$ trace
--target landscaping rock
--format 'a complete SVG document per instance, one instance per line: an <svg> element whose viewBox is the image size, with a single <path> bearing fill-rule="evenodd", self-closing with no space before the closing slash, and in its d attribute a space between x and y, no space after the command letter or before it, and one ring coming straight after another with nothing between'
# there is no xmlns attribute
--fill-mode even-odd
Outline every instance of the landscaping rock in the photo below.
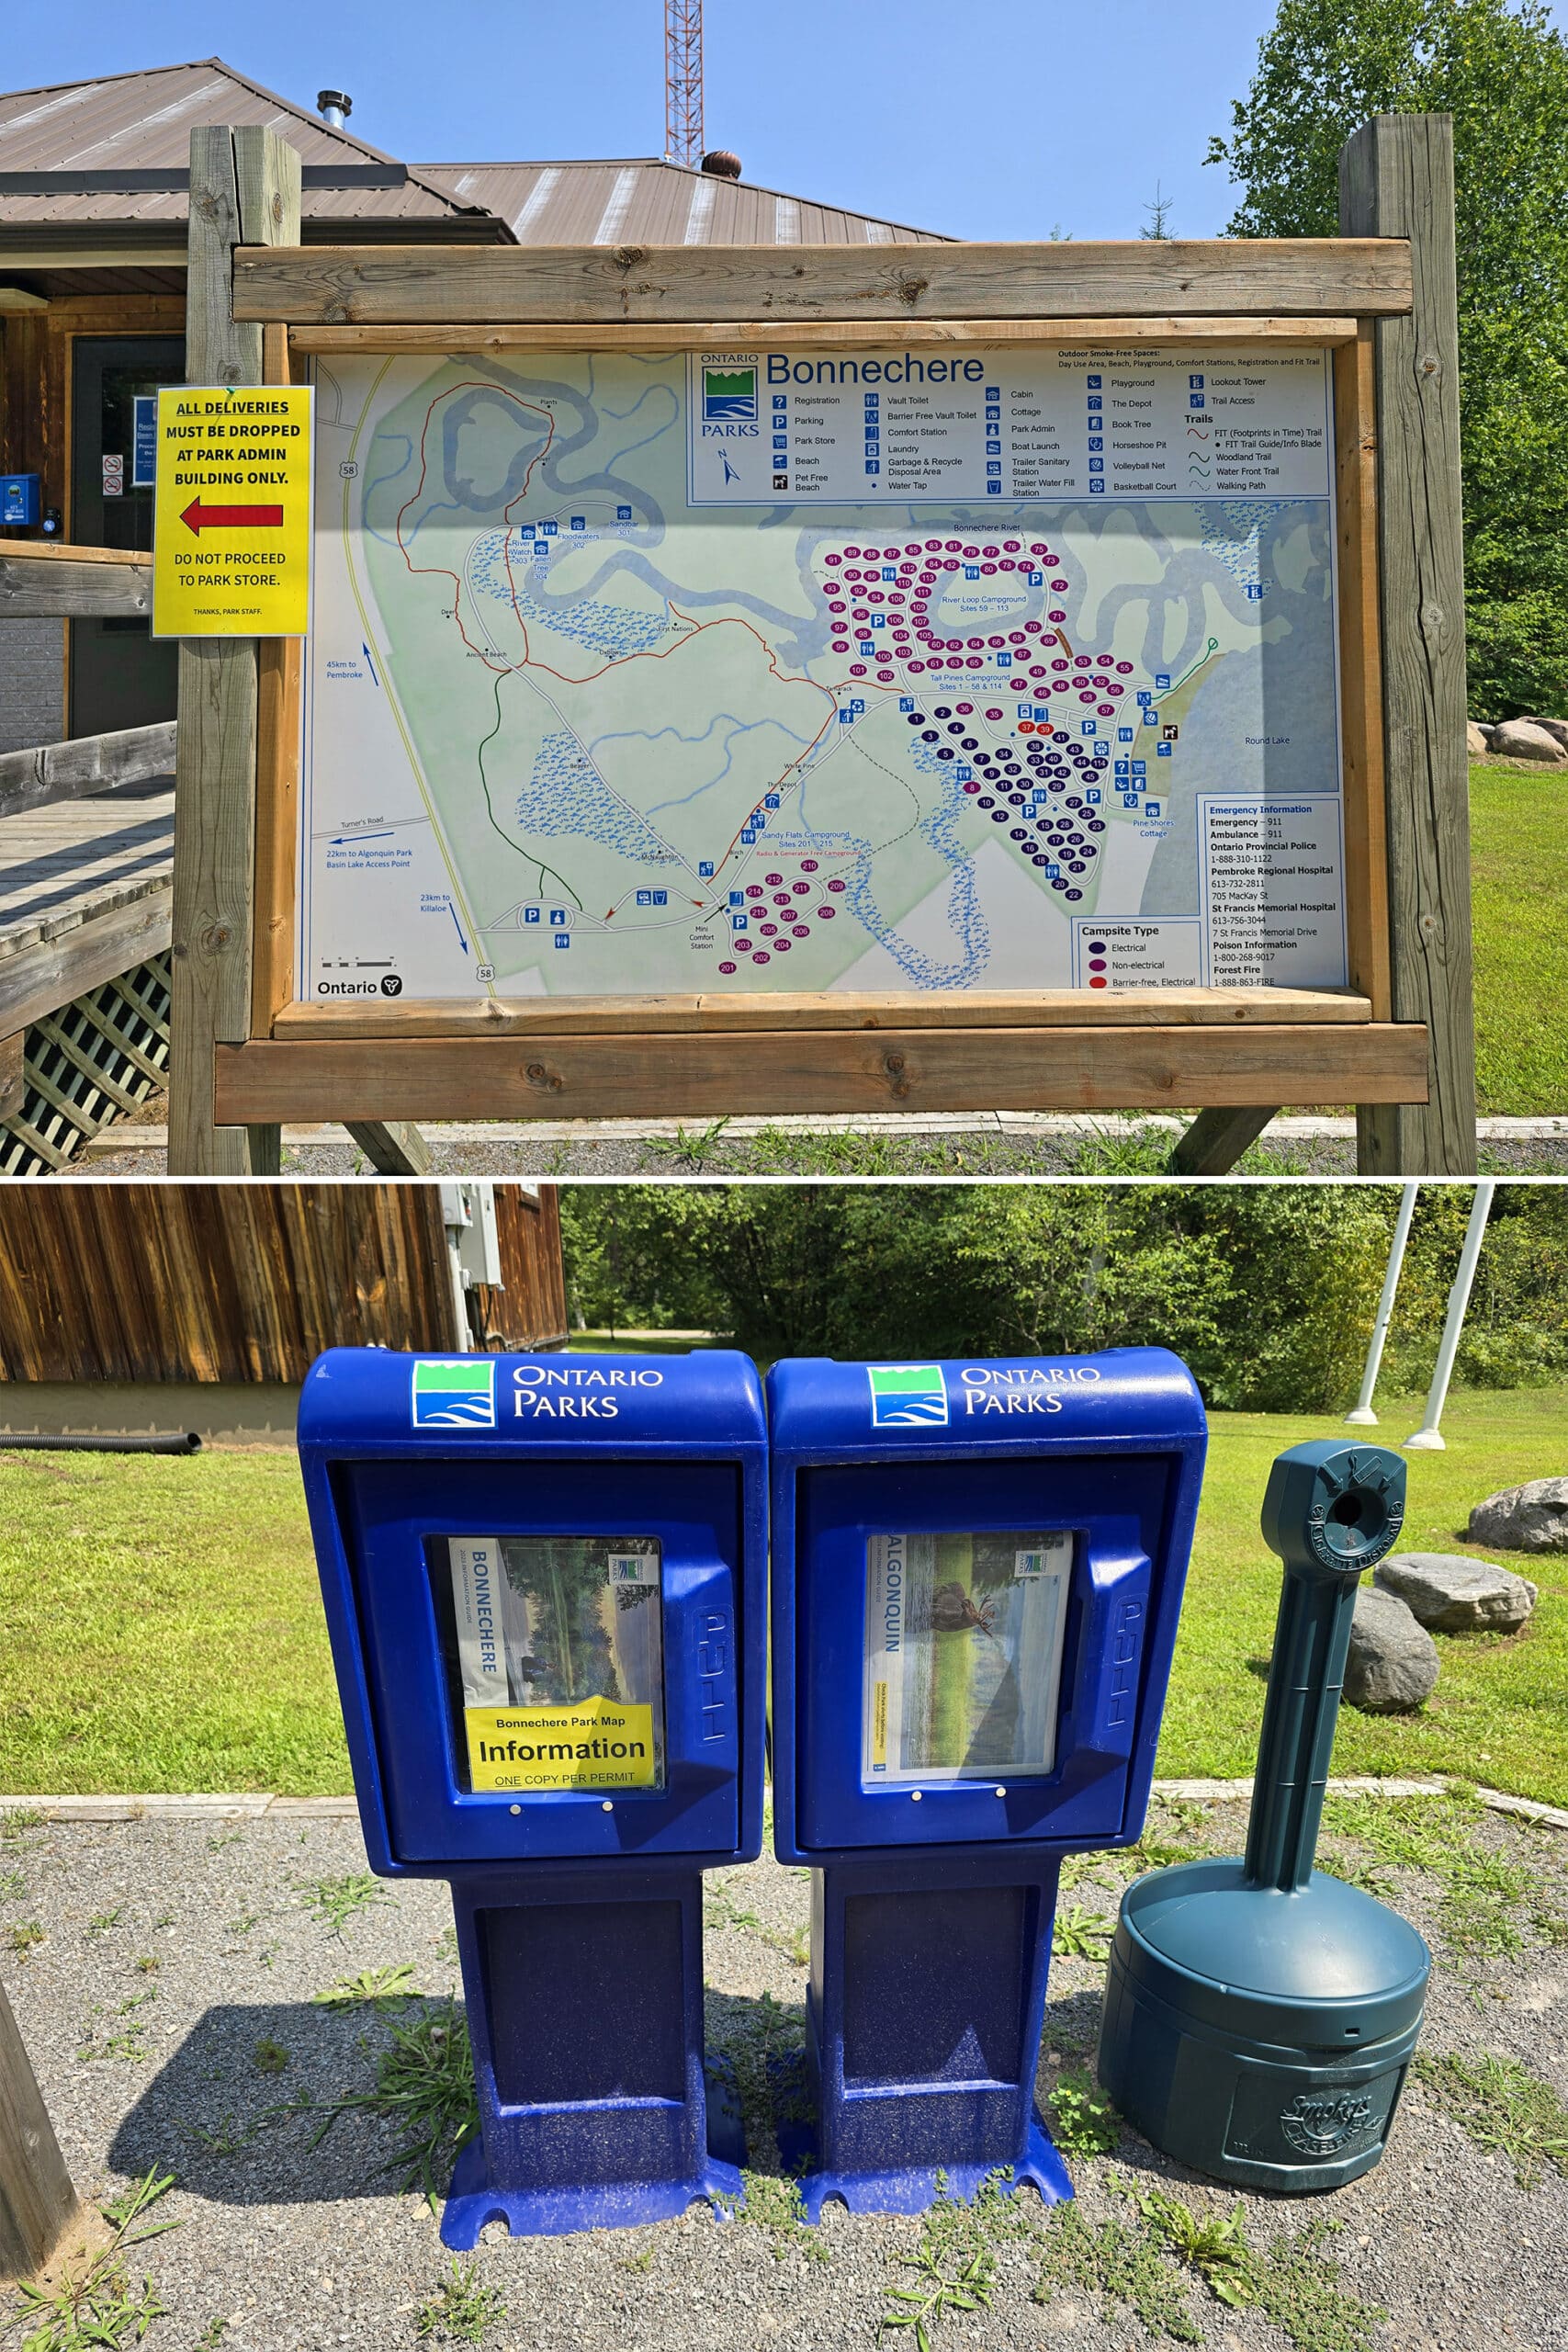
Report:
<svg viewBox="0 0 1568 2352"><path fill-rule="evenodd" d="M1514 1631L1529 1618L1538 1597L1537 1586L1502 1566L1464 1556L1420 1553L1391 1555L1376 1570L1374 1585L1401 1598L1424 1627L1452 1633L1488 1630Z"/></svg>
<svg viewBox="0 0 1568 2352"><path fill-rule="evenodd" d="M1472 1510L1467 1532L1471 1541L1492 1547L1534 1552L1568 1551L1568 1476L1534 1480L1490 1497Z"/></svg>
<svg viewBox="0 0 1568 2352"><path fill-rule="evenodd" d="M1435 1644L1404 1600L1375 1586L1363 1586L1358 1589L1344 1683L1344 1699L1362 1711L1376 1713L1411 1713L1421 1707L1438 1680L1438 1658Z"/></svg>
<svg viewBox="0 0 1568 2352"><path fill-rule="evenodd" d="M1467 750L1469 757L1476 760L1485 755L1489 748L1487 733L1475 722L1471 721L1467 723Z"/></svg>
<svg viewBox="0 0 1568 2352"><path fill-rule="evenodd" d="M1568 745L1560 741L1555 735L1534 722L1516 718L1499 725L1493 733L1490 746L1491 755L1550 765L1568 764Z"/></svg>
<svg viewBox="0 0 1568 2352"><path fill-rule="evenodd" d="M1531 716L1524 722L1552 736L1564 751L1568 752L1568 719L1536 717Z"/></svg>

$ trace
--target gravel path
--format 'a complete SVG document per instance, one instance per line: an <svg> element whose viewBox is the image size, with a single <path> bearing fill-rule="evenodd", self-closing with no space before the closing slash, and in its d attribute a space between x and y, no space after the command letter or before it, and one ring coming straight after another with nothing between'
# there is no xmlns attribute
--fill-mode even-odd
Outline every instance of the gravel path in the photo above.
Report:
<svg viewBox="0 0 1568 2352"><path fill-rule="evenodd" d="M272 1815L246 1822L41 1823L0 1836L0 1969L78 2186L99 2196L154 2165L179 2176L162 2210L182 2224L138 2256L169 2309L148 2336L154 2352L229 2351L413 2346L417 2315L447 2264L429 2210L376 2172L394 2143L380 2122L344 2116L312 2154L310 2119L261 2120L265 2109L310 2091L320 2102L369 2087L389 2032L384 2010L317 2007L311 1996L367 1968L407 1963L430 1996L456 1991L449 1910L442 1887L407 1883L382 1890L333 1931L311 1910L309 1889L366 1870L356 1824ZM874 2346L898 2258L918 2243L917 2222L846 2216L835 2208L819 2233L716 2222L704 2211L654 2228L530 2242L490 2233L478 2255L479 2276L507 2304L483 2342L499 2352L739 2352ZM1341 2224L1332 2247L1344 2290L1392 2314L1372 2342L1389 2352L1557 2351L1568 2343L1568 2180L1549 2165L1539 2188L1520 2188L1507 2156L1484 2154L1413 2081L1385 2163L1328 2199L1243 2201L1255 2245L1319 2215ZM1505 1912L1517 1951L1483 1960L1454 1948L1437 1881L1396 1869L1390 1883L1438 1955L1423 2050L1513 2056L1568 2092L1568 1835L1476 1813L1463 1829L1476 1850L1528 1873ZM766 1861L711 1880L706 1956L711 2040L755 2056L760 2032L796 2034L805 1984L806 1877ZM999 2245L992 2309L943 2320L931 2352L1064 2344L1105 2352L1150 2341L1131 2312L1079 2287L1032 2301L1042 2249L1034 2234ZM1115 2155L1071 2162L1086 2217L1129 2216L1112 2178L1169 2185L1201 2211L1225 2211L1232 2201L1125 2133ZM1103 1969L1087 1960L1055 1962L1040 2086L1093 2043ZM1217 2352L1282 2352L1290 2337L1256 2312L1228 2312L1193 2280L1185 2290L1190 2316ZM1232 1803L1165 1811L1150 1832L1236 1851L1243 1813ZM1087 1864L1065 1901L1090 1913L1113 1914L1121 1875L1114 1857ZM764 2171L773 2161L770 2130L759 2117L751 2158ZM1343 2328L1313 2339L1312 2352L1355 2352ZM288 2053L270 2074L257 2061L262 2043Z"/></svg>

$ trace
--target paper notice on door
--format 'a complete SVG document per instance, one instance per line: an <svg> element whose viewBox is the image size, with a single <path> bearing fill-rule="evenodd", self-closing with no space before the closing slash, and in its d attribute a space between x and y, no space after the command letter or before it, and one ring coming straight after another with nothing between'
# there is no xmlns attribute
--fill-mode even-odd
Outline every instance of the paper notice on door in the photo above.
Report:
<svg viewBox="0 0 1568 2352"><path fill-rule="evenodd" d="M664 1786L661 1557L654 1537L506 1536L449 1537L447 1544L470 1787L477 1791L659 1788Z"/></svg>
<svg viewBox="0 0 1568 2352"><path fill-rule="evenodd" d="M1066 1612L1076 1537L1072 1531L1012 1531L978 1533L880 1534L868 1540L862 1775L866 1786L1049 1774L1055 1768Z"/></svg>

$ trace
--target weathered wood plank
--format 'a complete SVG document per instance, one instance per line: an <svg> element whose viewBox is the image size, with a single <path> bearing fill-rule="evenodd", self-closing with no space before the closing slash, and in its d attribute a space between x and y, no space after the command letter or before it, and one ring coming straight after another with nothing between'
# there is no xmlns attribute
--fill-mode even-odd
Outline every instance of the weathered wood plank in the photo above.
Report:
<svg viewBox="0 0 1568 2352"><path fill-rule="evenodd" d="M44 2268L67 2232L82 2218L82 2210L4 1989L0 1986L0 2282L30 2278Z"/></svg>
<svg viewBox="0 0 1568 2352"><path fill-rule="evenodd" d="M168 883L30 946L26 953L0 961L0 1031L21 1029L138 965L164 953L171 942L172 888Z"/></svg>
<svg viewBox="0 0 1568 2352"><path fill-rule="evenodd" d="M777 334L776 321L725 321L624 324L528 322L399 325L300 326L288 330L289 347L301 355L356 352L429 354L570 347L583 350L705 348L750 345ZM1358 330L1355 318L1325 316L1273 317L1243 314L1223 317L1136 316L1072 319L920 319L900 322L897 339L902 345L1065 345L1164 342L1249 345L1280 342L1331 346L1354 343ZM802 347L854 349L886 343L889 328L881 322L802 322L791 324L790 341Z"/></svg>
<svg viewBox="0 0 1568 2352"><path fill-rule="evenodd" d="M146 781L174 772L176 722L169 721L75 739L34 750L0 753L0 818L137 782Z"/></svg>
<svg viewBox="0 0 1568 2352"><path fill-rule="evenodd" d="M40 565L19 548L7 546L0 553L0 617L16 619L131 617L152 613L152 559L111 564L74 557L65 561Z"/></svg>
<svg viewBox="0 0 1568 2352"><path fill-rule="evenodd" d="M8 1035L0 1036L0 1121L8 1120L22 1108L26 1092L25 1048L26 1043L26 1029L17 1029Z"/></svg>
<svg viewBox="0 0 1568 2352"><path fill-rule="evenodd" d="M459 246L242 248L234 255L234 315L247 321L303 323L714 321L764 322L774 339L800 321L874 319L899 325L924 317L995 319L1185 313L1368 314L1403 311L1411 302L1410 255L1396 238L795 247Z"/></svg>
<svg viewBox="0 0 1568 2352"><path fill-rule="evenodd" d="M1367 1023L1357 1027L996 1030L786 1031L705 1035L582 1036L525 1044L506 1039L321 1042L272 1039L217 1049L216 1102L218 1121L633 1116L766 1115L786 1103L793 1113L1016 1109L1081 1110L1255 1104L1262 1093L1302 1103L1419 1101L1427 1079L1424 1030Z"/></svg>
<svg viewBox="0 0 1568 2352"><path fill-rule="evenodd" d="M1179 1139L1170 1153L1169 1167L1174 1173L1190 1176L1215 1177L1227 1175L1245 1151L1260 1136L1280 1106L1203 1110Z"/></svg>
<svg viewBox="0 0 1568 2352"><path fill-rule="evenodd" d="M347 1132L378 1172L390 1175L423 1176L429 1172L433 1159L428 1145L417 1127L401 1122L348 1121Z"/></svg>
<svg viewBox="0 0 1568 2352"><path fill-rule="evenodd" d="M8 560L38 565L92 564L122 568L151 565L153 560L152 551L97 547L52 539L32 541L5 542L3 552ZM107 330L118 321L122 322L122 313L116 311L111 318L106 318L101 323Z"/></svg>
<svg viewBox="0 0 1568 2352"><path fill-rule="evenodd" d="M212 1119L212 1052L215 1042L243 1039L250 1031L253 987L259 700L255 639L186 639L181 642L174 912L169 1170L179 1175L276 1172L278 1138L219 1133ZM191 131L186 376L194 384L254 384L263 380L263 340L260 326L234 321L231 297L231 254L242 235L252 244L288 243L299 236L300 179L299 153L273 130L209 126Z"/></svg>
<svg viewBox="0 0 1568 2352"><path fill-rule="evenodd" d="M441 1000L321 1003L296 1001L279 1010L272 1034L293 1038L479 1037L765 1031L782 1028L836 1031L917 1028L1223 1026L1362 1023L1372 1018L1370 1002L1353 992L1307 989L1175 989L1114 990L893 992L871 995L835 991L742 996L725 994L459 1001Z"/></svg>
<svg viewBox="0 0 1568 2352"><path fill-rule="evenodd" d="M1476 1170L1473 1024L1458 368L1451 117L1378 116L1348 141L1341 154L1341 223L1351 232L1407 238L1414 276L1411 314L1380 319L1373 329L1378 456L1377 532L1381 582L1382 720L1386 787L1391 1010L1395 1020L1423 1023L1430 1036L1431 1069L1425 1104L1359 1114L1359 1164L1367 1174L1469 1175Z"/></svg>

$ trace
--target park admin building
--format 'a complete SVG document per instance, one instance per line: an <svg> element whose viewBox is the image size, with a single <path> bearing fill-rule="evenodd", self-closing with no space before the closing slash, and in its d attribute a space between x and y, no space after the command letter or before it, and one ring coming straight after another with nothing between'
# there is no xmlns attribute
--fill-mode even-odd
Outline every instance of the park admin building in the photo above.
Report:
<svg viewBox="0 0 1568 2352"><path fill-rule="evenodd" d="M147 548L151 543L152 488L137 486L131 404L136 395L183 379L187 166L190 130L200 124L260 125L276 129L302 156L304 243L803 245L931 241L929 233L655 160L405 164L212 59L0 96L0 472L39 476L39 525L0 531L0 545L45 531L78 545ZM174 718L176 645L151 640L145 620L0 621L0 752Z"/></svg>

